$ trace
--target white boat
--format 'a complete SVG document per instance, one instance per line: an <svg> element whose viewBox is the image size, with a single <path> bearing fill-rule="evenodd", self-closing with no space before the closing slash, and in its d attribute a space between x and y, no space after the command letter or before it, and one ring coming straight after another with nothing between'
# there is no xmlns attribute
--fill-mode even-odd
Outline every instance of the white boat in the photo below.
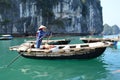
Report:
<svg viewBox="0 0 120 80"><path fill-rule="evenodd" d="M97 42L102 41L107 41L111 42L120 41L120 38L119 37L113 38L87 38L83 37L85 38L80 38L80 40L81 40L85 43Z"/></svg>
<svg viewBox="0 0 120 80"><path fill-rule="evenodd" d="M9 40L13 39L12 35L0 35L0 40Z"/></svg>

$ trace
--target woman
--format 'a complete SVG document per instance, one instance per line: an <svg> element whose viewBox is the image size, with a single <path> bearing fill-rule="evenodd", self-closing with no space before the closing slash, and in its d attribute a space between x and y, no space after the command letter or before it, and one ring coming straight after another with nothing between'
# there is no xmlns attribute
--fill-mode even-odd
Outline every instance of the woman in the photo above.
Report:
<svg viewBox="0 0 120 80"><path fill-rule="evenodd" d="M39 27L39 29L37 33L36 48L40 48L41 42L42 44L42 40L46 35L46 27L42 25Z"/></svg>

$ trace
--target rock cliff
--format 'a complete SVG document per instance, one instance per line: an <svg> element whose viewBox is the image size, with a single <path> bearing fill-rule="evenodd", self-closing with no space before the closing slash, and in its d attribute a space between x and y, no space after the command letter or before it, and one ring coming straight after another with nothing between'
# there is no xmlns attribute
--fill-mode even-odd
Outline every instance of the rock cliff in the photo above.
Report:
<svg viewBox="0 0 120 80"><path fill-rule="evenodd" d="M27 33L34 34L37 30L38 28L41 24L47 26L49 30L53 32L54 33L74 33L83 34L94 33L98 34L102 32L103 28L102 12L102 8L100 2L100 0L1 0L0 3L1 4L0 7L0 28L1 26L0 32L3 33L12 33L10 34L17 33Z"/></svg>
<svg viewBox="0 0 120 80"><path fill-rule="evenodd" d="M110 26L107 24L102 25L104 26L104 28L102 34L105 35L115 35L120 34L120 28L116 25Z"/></svg>

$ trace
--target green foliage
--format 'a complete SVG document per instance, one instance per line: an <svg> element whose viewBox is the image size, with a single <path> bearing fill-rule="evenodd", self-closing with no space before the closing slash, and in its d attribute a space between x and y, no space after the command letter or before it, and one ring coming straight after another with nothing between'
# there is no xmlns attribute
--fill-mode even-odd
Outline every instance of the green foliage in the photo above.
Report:
<svg viewBox="0 0 120 80"><path fill-rule="evenodd" d="M21 2L26 3L27 0L21 0Z"/></svg>
<svg viewBox="0 0 120 80"><path fill-rule="evenodd" d="M4 8L10 8L11 5L10 0L0 0L0 8L6 7Z"/></svg>
<svg viewBox="0 0 120 80"><path fill-rule="evenodd" d="M55 20L50 24L57 25L59 27L64 27L64 23L62 19L60 18L59 18Z"/></svg>
<svg viewBox="0 0 120 80"><path fill-rule="evenodd" d="M87 13L87 11L86 0L81 0L82 2L83 7L82 8L82 15L85 17Z"/></svg>
<svg viewBox="0 0 120 80"><path fill-rule="evenodd" d="M44 11L43 9L43 13L42 16L45 17L49 17L54 16L54 12L53 14L52 10L48 9L47 7Z"/></svg>
<svg viewBox="0 0 120 80"><path fill-rule="evenodd" d="M100 2L100 0L95 0L98 2Z"/></svg>
<svg viewBox="0 0 120 80"><path fill-rule="evenodd" d="M8 19L6 19L0 22L1 25L5 25L9 23L11 21Z"/></svg>
<svg viewBox="0 0 120 80"><path fill-rule="evenodd" d="M37 8L39 8L36 10L38 10L37 14L40 15L42 15L43 19L43 22L47 22L49 23L44 23L42 24L47 25L51 23L52 23L52 21L54 18L54 14L52 10L54 6L55 6L61 1L63 0L35 0ZM26 0L21 0L21 2L25 3L28 1ZM57 19L57 22L55 22L59 24L60 20L59 23ZM60 24L61 24L61 23L60 22Z"/></svg>
<svg viewBox="0 0 120 80"><path fill-rule="evenodd" d="M81 0L84 5L86 2L86 0Z"/></svg>
<svg viewBox="0 0 120 80"><path fill-rule="evenodd" d="M37 9L38 7L39 9L37 10L40 10L41 7L42 13L42 18L43 16L44 20L49 20L45 22L50 22L51 22L51 18L52 20L54 16L53 10L52 12L53 7L57 5L60 0L36 0ZM50 23L48 23L48 24L49 24Z"/></svg>
<svg viewBox="0 0 120 80"><path fill-rule="evenodd" d="M0 0L0 13L1 13L6 10L11 8L10 0Z"/></svg>
<svg viewBox="0 0 120 80"><path fill-rule="evenodd" d="M42 10L51 9L53 8L53 6L57 5L59 1L60 0L36 0L36 1L38 8L41 8Z"/></svg>
<svg viewBox="0 0 120 80"><path fill-rule="evenodd" d="M86 5L83 5L82 11L82 15L85 17L87 13L87 9Z"/></svg>

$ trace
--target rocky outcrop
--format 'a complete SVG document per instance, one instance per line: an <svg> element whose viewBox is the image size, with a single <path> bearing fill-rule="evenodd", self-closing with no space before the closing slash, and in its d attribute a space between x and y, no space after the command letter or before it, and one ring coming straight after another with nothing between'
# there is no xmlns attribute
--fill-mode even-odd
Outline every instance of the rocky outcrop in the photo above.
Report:
<svg viewBox="0 0 120 80"><path fill-rule="evenodd" d="M4 0L8 2L4 2L3 0L5 6L8 5L10 6L8 7L3 7L6 8L3 12L0 7L0 25L1 29L0 32L3 33L25 33L34 34L37 30L37 29L41 24L47 26L49 30L53 32L54 33L79 33L77 34L84 33L86 34L91 33L101 33L103 29L102 12L102 8L100 2L100 0Z"/></svg>
<svg viewBox="0 0 120 80"><path fill-rule="evenodd" d="M112 28L112 34L115 34L113 35L118 34L120 33L120 29L117 25L113 25Z"/></svg>
<svg viewBox="0 0 120 80"><path fill-rule="evenodd" d="M108 24L104 24L104 29L102 33L102 34L107 35L115 35L120 33L120 29L117 25L109 26Z"/></svg>

